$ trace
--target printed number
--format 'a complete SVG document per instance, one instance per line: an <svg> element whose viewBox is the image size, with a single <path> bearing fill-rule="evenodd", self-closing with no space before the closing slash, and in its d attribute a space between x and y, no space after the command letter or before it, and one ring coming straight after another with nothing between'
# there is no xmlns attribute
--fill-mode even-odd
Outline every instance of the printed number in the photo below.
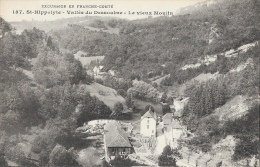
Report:
<svg viewBox="0 0 260 167"><path fill-rule="evenodd" d="M22 14L22 10L13 10L13 14Z"/></svg>

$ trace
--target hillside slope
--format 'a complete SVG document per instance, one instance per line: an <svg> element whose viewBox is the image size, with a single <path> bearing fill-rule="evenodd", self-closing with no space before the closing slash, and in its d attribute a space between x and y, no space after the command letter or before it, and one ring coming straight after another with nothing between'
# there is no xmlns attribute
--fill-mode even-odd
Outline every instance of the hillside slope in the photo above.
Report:
<svg viewBox="0 0 260 167"><path fill-rule="evenodd" d="M113 89L102 85L97 83L92 83L94 84L86 85L82 85L82 86L86 92L89 92L91 96L95 96L96 97L100 100L104 102L112 111L114 107L114 105L117 102L121 102L124 106L124 108L126 108L125 103L125 99L120 95L118 95L117 91Z"/></svg>

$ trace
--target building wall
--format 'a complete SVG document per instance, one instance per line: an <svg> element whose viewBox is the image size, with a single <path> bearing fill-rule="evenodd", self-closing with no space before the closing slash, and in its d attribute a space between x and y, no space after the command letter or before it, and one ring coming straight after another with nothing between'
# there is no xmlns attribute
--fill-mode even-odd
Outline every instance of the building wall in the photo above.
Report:
<svg viewBox="0 0 260 167"><path fill-rule="evenodd" d="M107 155L112 158L113 157L126 155L131 154L131 148L118 148L114 147L116 148L108 147L107 150Z"/></svg>
<svg viewBox="0 0 260 167"><path fill-rule="evenodd" d="M156 136L156 123L155 119L151 118L145 118L141 120L141 124L140 126L141 130L140 134L141 132L141 135L148 136L146 137Z"/></svg>
<svg viewBox="0 0 260 167"><path fill-rule="evenodd" d="M183 134L183 130L181 129L172 129L172 135L173 139L180 139L180 138Z"/></svg>
<svg viewBox="0 0 260 167"><path fill-rule="evenodd" d="M178 146L178 142L177 142L181 137L184 133L182 129L173 129L169 131L165 131L164 136L165 134L166 140L167 145L170 145L172 149L173 148L177 148Z"/></svg>

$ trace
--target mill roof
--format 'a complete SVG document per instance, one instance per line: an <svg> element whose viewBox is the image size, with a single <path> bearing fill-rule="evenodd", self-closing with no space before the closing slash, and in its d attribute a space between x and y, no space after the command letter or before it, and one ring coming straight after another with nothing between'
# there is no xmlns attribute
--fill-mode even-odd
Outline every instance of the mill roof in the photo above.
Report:
<svg viewBox="0 0 260 167"><path fill-rule="evenodd" d="M152 118L156 120L156 113L154 112L150 109L141 117L141 120L145 118Z"/></svg>
<svg viewBox="0 0 260 167"><path fill-rule="evenodd" d="M172 120L172 116L173 118L172 113L166 113L163 117L163 123L166 124L171 124Z"/></svg>
<svg viewBox="0 0 260 167"><path fill-rule="evenodd" d="M105 128L105 135L106 147L131 147L131 145L127 135L126 134L121 128L121 126L118 122L114 121L112 121L105 125L104 130Z"/></svg>

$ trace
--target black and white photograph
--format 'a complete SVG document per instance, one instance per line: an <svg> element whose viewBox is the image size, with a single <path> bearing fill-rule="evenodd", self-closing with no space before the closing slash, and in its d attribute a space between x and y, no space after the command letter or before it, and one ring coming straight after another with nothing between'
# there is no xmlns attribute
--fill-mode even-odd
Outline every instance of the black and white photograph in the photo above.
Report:
<svg viewBox="0 0 260 167"><path fill-rule="evenodd" d="M260 167L259 157L260 145L259 141L260 79L260 0L0 0L0 167L208 167Z"/></svg>

